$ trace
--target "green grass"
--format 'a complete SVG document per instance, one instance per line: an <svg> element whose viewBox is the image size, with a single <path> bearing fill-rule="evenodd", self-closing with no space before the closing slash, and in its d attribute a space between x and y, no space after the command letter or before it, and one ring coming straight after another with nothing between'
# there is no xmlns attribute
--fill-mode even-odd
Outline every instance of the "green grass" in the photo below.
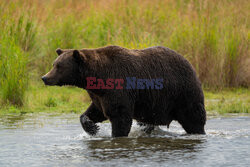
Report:
<svg viewBox="0 0 250 167"><path fill-rule="evenodd" d="M0 88L0 93L3 105L9 104L17 106L22 106L24 103L24 99L25 93L28 87L29 72L28 71L29 55L34 47L35 43L35 35L36 35L32 21L28 18L21 16L17 19L7 15L4 18L9 20L4 24L3 20L0 21L1 29L0 27L1 32L0 41L0 84L1 90Z"/></svg>
<svg viewBox="0 0 250 167"><path fill-rule="evenodd" d="M33 82L30 86L29 90L26 93L26 104L22 107L16 107L7 105L3 106L0 110L0 112L4 113L17 112L15 113L26 112L75 112L79 113L84 111L83 110L87 108L90 103L90 101L85 91L78 88L70 87L49 87L45 86L41 83Z"/></svg>
<svg viewBox="0 0 250 167"><path fill-rule="evenodd" d="M2 101L4 104L8 104L8 103L13 105L22 106L24 102L24 98L25 92L27 89L28 78L27 63L28 59L27 54L22 51L22 50L15 42L12 38L6 38L1 41L0 46L0 73L1 81L0 79L1 95Z"/></svg>
<svg viewBox="0 0 250 167"><path fill-rule="evenodd" d="M8 105L22 106L27 110L35 111L40 110L66 109L68 104L73 105L72 100L66 96L58 98L56 94L50 95L47 90L57 91L57 88L45 88L41 86L36 90L37 82L51 67L52 62L56 57L55 48L95 48L111 44L131 48L144 48L157 45L161 45L174 49L188 59L195 69L204 87L215 89L249 87L250 83L249 32L249 13L250 3L246 0L213 0L205 1L183 0L112 0L108 1L104 0L93 1L87 0L81 0L70 1L64 0L50 1L17 0L13 1L2 0L0 4L0 87L0 99L2 108L12 108ZM232 103L222 102L214 106L222 112L237 112L239 107L241 112L248 112L246 105L235 99ZM43 92L45 99L31 103L36 93ZM209 109L213 110L212 104Z"/></svg>
<svg viewBox="0 0 250 167"><path fill-rule="evenodd" d="M250 90L248 89L242 88L234 89L236 88L232 89L225 89L218 91L210 91L206 90L205 93L205 99L206 109L208 113L209 114L214 115L212 114L217 114L236 113L250 113Z"/></svg>
<svg viewBox="0 0 250 167"><path fill-rule="evenodd" d="M78 112L82 110L82 108L86 108L86 107L90 102L88 96L87 96L85 91L81 89L73 87L52 87L44 86L43 83L33 83L31 88L27 93L27 97L25 98L29 99L27 103L26 108L36 112L37 111L51 111L70 112Z"/></svg>

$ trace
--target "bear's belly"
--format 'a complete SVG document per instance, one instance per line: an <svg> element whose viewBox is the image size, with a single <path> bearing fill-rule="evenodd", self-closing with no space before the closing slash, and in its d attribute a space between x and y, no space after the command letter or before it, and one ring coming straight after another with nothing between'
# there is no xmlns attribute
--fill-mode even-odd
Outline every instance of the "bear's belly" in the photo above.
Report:
<svg viewBox="0 0 250 167"><path fill-rule="evenodd" d="M137 104L136 103L134 112L134 116L133 118L139 122L142 122L147 124L158 125L169 125L172 120L173 120L173 115L172 117L171 111L166 108L164 108L160 106L152 108L146 104Z"/></svg>

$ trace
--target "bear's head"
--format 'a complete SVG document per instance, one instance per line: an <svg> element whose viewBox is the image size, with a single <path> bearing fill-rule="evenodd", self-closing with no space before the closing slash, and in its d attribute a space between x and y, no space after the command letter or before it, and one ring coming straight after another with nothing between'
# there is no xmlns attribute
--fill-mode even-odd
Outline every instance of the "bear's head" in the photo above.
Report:
<svg viewBox="0 0 250 167"><path fill-rule="evenodd" d="M56 52L58 56L54 62L53 67L47 74L42 77L42 79L45 85L49 85L51 86L56 85L58 86L69 85L81 87L83 86L83 70L84 64L83 66L84 60L84 55L78 50L67 50L57 49Z"/></svg>

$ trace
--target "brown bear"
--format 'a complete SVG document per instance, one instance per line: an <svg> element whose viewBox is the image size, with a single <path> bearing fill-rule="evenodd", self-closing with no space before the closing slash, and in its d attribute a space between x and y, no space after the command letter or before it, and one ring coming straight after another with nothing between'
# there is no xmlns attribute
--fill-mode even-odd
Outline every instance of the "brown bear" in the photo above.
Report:
<svg viewBox="0 0 250 167"><path fill-rule="evenodd" d="M68 49L56 49L58 56L54 62L52 70L42 77L42 79L46 85L59 85L57 86L69 85L76 86L87 90L92 102L88 109L80 117L80 121L83 128L89 135L95 135L99 129L96 123L109 119L112 126L112 137L128 136L134 118L140 125L147 126L145 129L150 132L156 125L165 125L169 126L172 120L177 120L188 134L205 134L206 112L204 106L204 97L200 82L194 70L188 61L182 56L169 48L158 46L139 50L133 49L128 49L117 46L108 46L103 48L78 50Z"/></svg>

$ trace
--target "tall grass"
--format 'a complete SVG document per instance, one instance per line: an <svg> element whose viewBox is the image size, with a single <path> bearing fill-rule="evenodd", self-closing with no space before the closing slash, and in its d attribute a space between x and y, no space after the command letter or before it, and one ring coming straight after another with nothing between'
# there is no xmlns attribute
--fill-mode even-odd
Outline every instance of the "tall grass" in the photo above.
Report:
<svg viewBox="0 0 250 167"><path fill-rule="evenodd" d="M29 76L28 67L29 61L28 57L29 53L31 53L35 46L35 36L36 34L32 20L26 16L21 15L16 18L12 16L5 13L1 13L3 18L6 20L1 20L1 24L0 49L0 89L1 101L4 105L9 104L18 106L22 106L24 103L25 92L28 87L28 82ZM12 11L15 8L11 8Z"/></svg>
<svg viewBox="0 0 250 167"><path fill-rule="evenodd" d="M18 47L13 39L5 38L7 39L2 39L1 43L0 52L0 58L1 62L0 67L0 74L1 80L0 82L2 98L4 103L10 103L14 105L20 106L23 105L24 95L25 91L27 88L28 79L27 75L27 56L22 50L19 46Z"/></svg>
<svg viewBox="0 0 250 167"><path fill-rule="evenodd" d="M39 78L43 73L47 72L56 56L55 51L56 48L92 48L104 46L110 44L119 45L130 48L143 48L157 45L161 45L172 48L186 57L192 64L205 87L214 88L242 86L250 86L250 72L249 65L250 61L249 46L249 12L250 5L247 0L142 0L75 0L71 1L63 0L47 0L43 1L35 0L17 0L9 1L5 0L0 3L0 13L1 27L8 25L8 29L4 28L4 32L9 37L13 38L22 55L27 53L29 57L26 64L33 78ZM0 37L1 43L5 40Z"/></svg>

